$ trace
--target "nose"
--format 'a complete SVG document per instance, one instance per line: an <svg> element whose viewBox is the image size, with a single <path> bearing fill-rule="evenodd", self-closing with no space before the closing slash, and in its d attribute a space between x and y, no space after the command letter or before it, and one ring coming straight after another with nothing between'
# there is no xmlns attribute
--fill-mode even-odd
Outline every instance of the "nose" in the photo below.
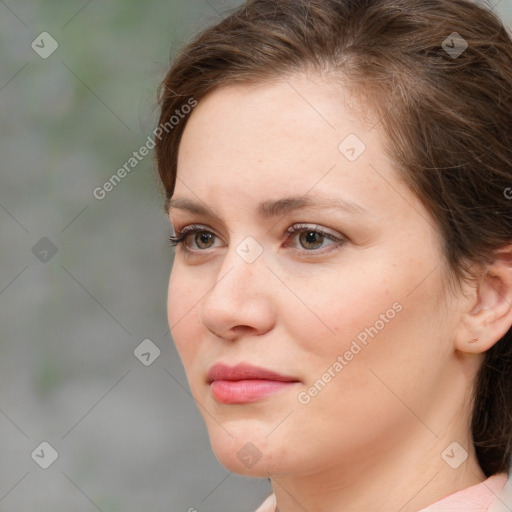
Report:
<svg viewBox="0 0 512 512"><path fill-rule="evenodd" d="M205 328L218 337L228 340L233 341L240 337L261 335L269 331L273 327L276 308L272 301L272 286L271 273L267 267L263 255L251 262L245 261L238 251L234 247L229 249L210 289L200 306L200 318Z"/></svg>

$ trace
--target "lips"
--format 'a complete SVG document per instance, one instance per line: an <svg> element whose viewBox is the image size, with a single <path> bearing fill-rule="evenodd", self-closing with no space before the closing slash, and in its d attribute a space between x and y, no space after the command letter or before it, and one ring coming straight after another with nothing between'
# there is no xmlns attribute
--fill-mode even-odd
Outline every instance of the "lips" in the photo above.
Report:
<svg viewBox="0 0 512 512"><path fill-rule="evenodd" d="M293 377L282 375L274 371L242 363L231 367L221 363L217 363L209 369L207 376L207 381L210 387L211 392L216 401L223 404L241 404L255 402L284 389L289 389L300 382Z"/></svg>
<svg viewBox="0 0 512 512"><path fill-rule="evenodd" d="M270 370L242 363L231 367L221 363L217 363L210 368L207 375L208 384L218 380L228 381L251 380L265 380L281 382L299 382L296 378L282 375Z"/></svg>

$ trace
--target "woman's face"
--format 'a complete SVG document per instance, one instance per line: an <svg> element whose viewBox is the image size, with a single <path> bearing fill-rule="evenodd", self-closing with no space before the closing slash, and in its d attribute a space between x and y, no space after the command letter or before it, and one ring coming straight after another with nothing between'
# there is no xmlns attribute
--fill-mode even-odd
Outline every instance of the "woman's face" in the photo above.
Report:
<svg viewBox="0 0 512 512"><path fill-rule="evenodd" d="M462 378L453 344L457 324L457 303L443 304L443 280L440 238L431 217L414 194L398 178L398 174L384 153L378 120L365 124L354 103L342 98L339 88L315 75L298 74L257 88L241 85L220 88L201 101L191 115L181 141L176 187L170 217L176 233L191 225L199 225L199 234L191 234L177 248L169 284L168 321L193 395L204 418L215 455L230 471L254 476L306 474L337 465L362 468L400 446L423 453L439 441L438 455L447 443L436 434L452 421L455 425L459 412L454 407L468 383ZM292 378L292 383L222 382L222 375L210 386L209 369L219 362L231 367L244 362ZM189 211L178 199L194 203L205 212ZM280 200L292 197L308 203L304 206Z"/></svg>

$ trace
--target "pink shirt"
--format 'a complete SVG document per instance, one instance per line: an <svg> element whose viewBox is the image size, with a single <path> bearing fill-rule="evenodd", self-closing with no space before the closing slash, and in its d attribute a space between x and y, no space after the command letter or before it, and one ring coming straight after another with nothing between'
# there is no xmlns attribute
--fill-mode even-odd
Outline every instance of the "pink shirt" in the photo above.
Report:
<svg viewBox="0 0 512 512"><path fill-rule="evenodd" d="M491 476L482 482L444 497L418 512L486 512L496 499L497 495L502 491L507 481L507 473L500 473ZM276 505L275 495L271 494L255 512L274 512Z"/></svg>

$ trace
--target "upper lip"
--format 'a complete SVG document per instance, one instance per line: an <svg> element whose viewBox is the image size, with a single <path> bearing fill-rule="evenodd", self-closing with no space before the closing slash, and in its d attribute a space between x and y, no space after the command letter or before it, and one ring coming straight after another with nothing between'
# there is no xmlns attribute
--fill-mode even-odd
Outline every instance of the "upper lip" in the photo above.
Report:
<svg viewBox="0 0 512 512"><path fill-rule="evenodd" d="M226 380L230 381L256 379L263 380L267 380L287 382L299 382L296 378L279 374L271 370L242 363L232 366L221 363L217 363L210 368L207 375L208 384L216 380Z"/></svg>

